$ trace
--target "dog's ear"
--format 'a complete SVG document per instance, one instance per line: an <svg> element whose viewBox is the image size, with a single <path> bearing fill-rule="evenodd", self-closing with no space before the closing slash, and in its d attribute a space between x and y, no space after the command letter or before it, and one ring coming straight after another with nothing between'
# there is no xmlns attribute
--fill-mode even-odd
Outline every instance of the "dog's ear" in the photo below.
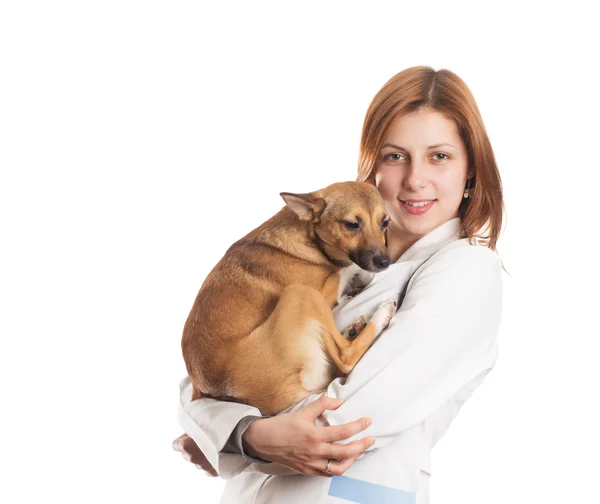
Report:
<svg viewBox="0 0 600 504"><path fill-rule="evenodd" d="M325 199L317 198L310 194L297 194L282 192L280 194L289 209L295 212L300 219L308 221L318 218L321 214L326 205Z"/></svg>

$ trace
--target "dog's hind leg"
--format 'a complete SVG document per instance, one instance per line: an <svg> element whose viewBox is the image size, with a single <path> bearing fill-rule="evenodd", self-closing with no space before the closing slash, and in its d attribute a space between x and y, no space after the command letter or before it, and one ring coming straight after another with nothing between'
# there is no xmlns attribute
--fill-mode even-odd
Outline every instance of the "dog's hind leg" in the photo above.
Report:
<svg viewBox="0 0 600 504"><path fill-rule="evenodd" d="M362 323L354 326L358 333L353 341L346 339L337 328L328 303L320 291L308 286L295 284L285 288L269 318L252 332L248 337L239 343L229 371L237 396L258 407L263 414L274 414L295 404L311 394L324 391L333 378L339 375L335 367L345 374L351 371L378 334L387 326L395 308L393 300L379 307L367 325L360 331Z"/></svg>
<svg viewBox="0 0 600 504"><path fill-rule="evenodd" d="M356 321L344 330L343 334L344 338L350 341L354 340L366 326L365 318L361 315Z"/></svg>
<svg viewBox="0 0 600 504"><path fill-rule="evenodd" d="M392 317L396 310L396 304L395 300L391 299L380 305L366 326L360 320L348 328L345 332L346 337L339 332L331 315L327 317L326 326L327 330L324 336L325 349L343 374L348 374L368 349L375 339L388 325Z"/></svg>
<svg viewBox="0 0 600 504"><path fill-rule="evenodd" d="M296 327L304 321L314 320L319 328L322 347L342 373L349 373L364 354L376 337L386 328L395 312L396 304L392 298L381 305L364 328L352 339L346 339L337 328L328 303L320 293L312 288L300 285L294 285L286 288L279 301L276 311L282 310L282 320L286 320L285 327ZM304 337L310 336L308 330ZM360 329L359 325L355 329ZM349 332L348 336L352 336Z"/></svg>

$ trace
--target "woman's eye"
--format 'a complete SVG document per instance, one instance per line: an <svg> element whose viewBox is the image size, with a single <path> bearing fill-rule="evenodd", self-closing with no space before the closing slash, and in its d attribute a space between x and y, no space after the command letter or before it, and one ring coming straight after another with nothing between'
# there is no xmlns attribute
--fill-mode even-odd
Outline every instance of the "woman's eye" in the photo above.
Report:
<svg viewBox="0 0 600 504"><path fill-rule="evenodd" d="M449 156L443 153L435 153L434 155L435 159L439 161L447 159L449 159Z"/></svg>
<svg viewBox="0 0 600 504"><path fill-rule="evenodd" d="M399 161L405 158L401 155L403 154L395 153L389 153L391 154L386 154L384 157L385 160L394 161Z"/></svg>
<svg viewBox="0 0 600 504"><path fill-rule="evenodd" d="M358 222L348 221L344 221L344 226L348 229L354 231L358 230L360 227L359 223Z"/></svg>

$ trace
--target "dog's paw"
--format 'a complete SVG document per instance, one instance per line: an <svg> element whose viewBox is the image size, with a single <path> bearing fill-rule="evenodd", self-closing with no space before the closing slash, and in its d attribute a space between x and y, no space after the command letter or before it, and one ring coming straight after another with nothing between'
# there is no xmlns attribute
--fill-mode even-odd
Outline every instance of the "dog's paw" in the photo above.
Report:
<svg viewBox="0 0 600 504"><path fill-rule="evenodd" d="M361 331L365 328L366 324L365 320L362 315L359 319L352 324L343 332L343 336L348 340L351 341L355 339Z"/></svg>
<svg viewBox="0 0 600 504"><path fill-rule="evenodd" d="M391 298L385 302L381 305L379 307L371 318L371 322L375 323L376 329L376 335L379 335L389 324L392 318L396 311L397 304L395 299Z"/></svg>
<svg viewBox="0 0 600 504"><path fill-rule="evenodd" d="M345 294L347 295L343 295L337 298L336 304L334 307L336 308L344 305L350 301L354 296L349 295Z"/></svg>
<svg viewBox="0 0 600 504"><path fill-rule="evenodd" d="M348 293L353 292L357 293L361 291L370 284L374 276L374 273L367 271L361 269L351 277L347 289Z"/></svg>
<svg viewBox="0 0 600 504"><path fill-rule="evenodd" d="M343 276L341 274L340 286L341 290L340 297L348 296L353 297L360 293L372 280L374 276L374 273L362 270L356 266L349 267Z"/></svg>
<svg viewBox="0 0 600 504"><path fill-rule="evenodd" d="M357 290L361 290L364 286L364 284L361 279L361 275L360 272L356 272L351 278L349 282L347 287L348 291Z"/></svg>
<svg viewBox="0 0 600 504"><path fill-rule="evenodd" d="M350 289L345 295L344 297L348 297L350 299L361 293L364 287L360 286L362 287L358 287Z"/></svg>

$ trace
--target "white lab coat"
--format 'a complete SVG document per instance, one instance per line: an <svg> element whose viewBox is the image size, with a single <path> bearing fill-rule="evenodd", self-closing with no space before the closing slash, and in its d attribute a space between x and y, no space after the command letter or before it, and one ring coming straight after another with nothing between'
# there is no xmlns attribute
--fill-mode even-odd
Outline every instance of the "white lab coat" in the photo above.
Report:
<svg viewBox="0 0 600 504"><path fill-rule="evenodd" d="M385 271L377 274L366 289L348 303L334 311L337 326L342 330L361 315L370 316L381 303L390 298L397 298L412 273L431 256L436 253L412 278L403 304L386 329L362 358L348 377L335 379L326 391L327 396L343 398L345 402L337 410L324 412L322 424L340 425L365 416L372 417L372 425L349 441L369 435L376 438L376 444L349 468L341 482L367 482L406 492L406 498L389 501L423 504L428 503L428 478L431 473L430 450L446 431L459 409L492 368L497 358L497 331L500 323L502 292L502 269L497 254L485 247L459 238L460 222L458 218L447 222L419 240ZM209 399L191 400L191 385L187 377L181 383L180 424L199 446L220 476L228 480L221 504L255 504L282 503L291 504L348 502L348 497L333 492L332 478L292 475L289 470L276 464L252 464L239 455L219 453L239 420L247 415L260 415L259 410L251 406ZM320 395L313 395L292 410L317 399Z"/></svg>

